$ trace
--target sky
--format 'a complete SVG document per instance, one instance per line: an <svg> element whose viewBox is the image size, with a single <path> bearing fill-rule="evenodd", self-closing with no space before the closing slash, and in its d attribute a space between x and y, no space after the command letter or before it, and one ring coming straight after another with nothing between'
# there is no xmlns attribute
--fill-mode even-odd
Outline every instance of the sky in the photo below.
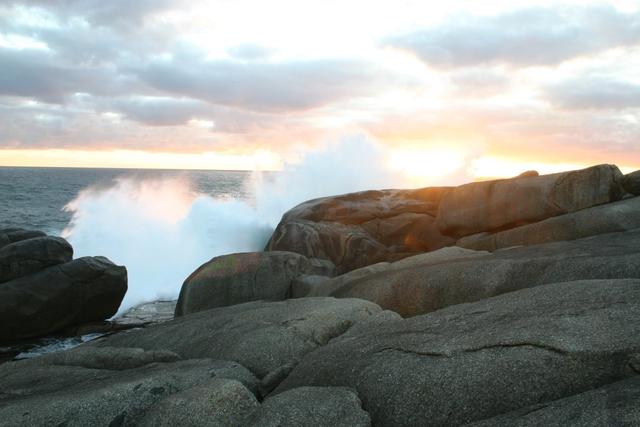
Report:
<svg viewBox="0 0 640 427"><path fill-rule="evenodd" d="M601 163L616 163L625 171L640 169L640 2L450 0L446 2L402 0L387 1L213 0L0 0L0 165L230 169L279 169L305 152L345 138L363 137L386 148L391 164L419 174L441 174L469 164L475 176L509 176L528 169L550 172Z"/></svg>

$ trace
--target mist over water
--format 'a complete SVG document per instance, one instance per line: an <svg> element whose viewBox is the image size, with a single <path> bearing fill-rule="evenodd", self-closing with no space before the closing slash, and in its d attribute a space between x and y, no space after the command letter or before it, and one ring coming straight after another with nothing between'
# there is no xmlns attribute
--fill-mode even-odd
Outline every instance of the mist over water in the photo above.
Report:
<svg viewBox="0 0 640 427"><path fill-rule="evenodd" d="M408 187L403 175L388 169L384 152L374 144L362 139L356 139L325 147L323 151L308 152L299 163L285 165L284 170L276 174L253 173L245 182L245 197L215 197L197 192L186 177L118 177L109 185L91 186L83 190L64 208L72 213L72 219L62 234L73 245L76 257L99 255L106 256L116 263L127 266L129 278L129 290L118 313L143 302L177 298L181 285L186 277L201 264L215 256L237 252L262 250L284 212L303 201L317 197L376 188Z"/></svg>

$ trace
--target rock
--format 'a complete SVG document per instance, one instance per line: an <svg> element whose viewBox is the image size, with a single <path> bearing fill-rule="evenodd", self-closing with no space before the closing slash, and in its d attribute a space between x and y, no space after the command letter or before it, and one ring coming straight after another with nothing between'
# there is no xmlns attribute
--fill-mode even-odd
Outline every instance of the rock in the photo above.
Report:
<svg viewBox="0 0 640 427"><path fill-rule="evenodd" d="M292 282L292 297L295 298L313 296L328 296L349 284L355 282L366 277L372 277L379 273L421 266L433 265L441 262L489 254L488 252L471 250L458 247L447 247L435 251L409 257L403 259L392 263L382 262L357 269L336 277L330 278L311 275L301 276Z"/></svg>
<svg viewBox="0 0 640 427"><path fill-rule="evenodd" d="M47 267L71 261L73 256L73 250L70 244L64 239L57 237L44 236L21 240L17 242L8 244L0 248L0 283L31 274L39 271Z"/></svg>
<svg viewBox="0 0 640 427"><path fill-rule="evenodd" d="M350 389L339 387L300 387L266 399L261 406L254 414L249 425L253 426L268 427L366 427L371 425L370 416L361 408L361 403L356 393Z"/></svg>
<svg viewBox="0 0 640 427"><path fill-rule="evenodd" d="M115 314L127 290L127 274L125 268L114 264L104 257L84 257L59 265L50 267L37 273L0 284L0 342L20 339L48 334L71 325L103 320Z"/></svg>
<svg viewBox="0 0 640 427"><path fill-rule="evenodd" d="M534 427L538 426L559 427L571 426L575 427L594 426L635 426L640 425L640 375L635 377L610 384L569 397L528 407L523 409L468 425L476 427Z"/></svg>
<svg viewBox="0 0 640 427"><path fill-rule="evenodd" d="M0 365L0 417L3 426L44 425L87 426L92 425L117 426L134 424L151 407L171 395L209 382L213 378L226 378L236 380L255 390L256 380L246 369L234 362L203 360L192 360L167 363L154 363L124 370L92 369L82 367L86 362L79 362L80 366L49 364L33 359ZM114 360L113 349L104 349L108 354L107 360ZM125 361L129 350L121 349ZM91 354L88 360L95 360L97 355Z"/></svg>
<svg viewBox="0 0 640 427"><path fill-rule="evenodd" d="M617 381L633 374L629 368L630 361L640 349L640 336L636 331L640 318L640 279L556 283L509 293L473 303L454 306L426 315L355 328L305 356L272 395L307 386L351 387L356 390L374 425L397 426L431 425L436 426L452 426L485 419L535 404L556 400Z"/></svg>
<svg viewBox="0 0 640 427"><path fill-rule="evenodd" d="M340 298L362 298L376 303L384 309L392 310L404 316L413 316L426 313L452 305L475 301L511 291L557 282L586 279L640 278L640 229L630 231L606 234L565 242L557 242L498 251L487 255L441 262L436 264L386 271L347 283L330 295Z"/></svg>
<svg viewBox="0 0 640 427"><path fill-rule="evenodd" d="M141 327L156 323L161 323L173 319L177 301L156 301L148 303L143 303L128 310L113 320L114 324L124 327Z"/></svg>
<svg viewBox="0 0 640 427"><path fill-rule="evenodd" d="M43 232L34 230L30 230L18 228L4 228L0 230L0 248L1 248L9 244L24 240L39 237L43 237L47 235Z"/></svg>
<svg viewBox="0 0 640 427"><path fill-rule="evenodd" d="M464 248L493 251L514 246L525 246L557 241L572 240L595 235L629 230L640 228L640 198L629 198L624 200L554 217L538 222L495 233L482 233L464 237L457 241L456 245Z"/></svg>
<svg viewBox="0 0 640 427"><path fill-rule="evenodd" d="M264 398L270 393L287 377L294 367L296 365L293 363L289 363L277 368L266 375L261 379L258 388L259 396Z"/></svg>
<svg viewBox="0 0 640 427"><path fill-rule="evenodd" d="M285 364L296 362L305 354L320 346L324 345L331 339L343 333L353 325L380 311L379 307L367 301L348 299L320 298L305 298L274 302L256 301L238 305L213 309L191 314L160 324L107 337L90 345L118 347L138 347L148 350L170 350L185 358L206 358L237 361L261 378Z"/></svg>
<svg viewBox="0 0 640 427"><path fill-rule="evenodd" d="M528 177L472 183L457 187L446 193L441 201L436 221L437 227L443 234L457 238L481 232L500 231L543 220L550 217L572 212L621 199L624 193L620 185L622 174L615 165L599 165L585 169L535 177Z"/></svg>
<svg viewBox="0 0 640 427"><path fill-rule="evenodd" d="M516 178L520 178L535 177L539 176L539 175L538 171L534 170L528 170L518 175Z"/></svg>
<svg viewBox="0 0 640 427"><path fill-rule="evenodd" d="M131 369L158 362L175 362L181 359L177 354L169 351L145 351L139 348L121 348L99 347L80 346L70 350L45 355L31 360L31 365L43 365L74 366L92 369L124 370Z"/></svg>
<svg viewBox="0 0 640 427"><path fill-rule="evenodd" d="M278 301L286 299L289 295L292 280L301 274L310 273L318 270L324 271L325 266L317 263L313 264L305 257L296 253L286 252L252 252L227 255L216 257L201 266L187 278L182 286L175 313L176 317L212 308L227 306L258 300Z"/></svg>
<svg viewBox="0 0 640 427"><path fill-rule="evenodd" d="M417 253L453 245L453 239L442 235L434 223L441 197L447 192L448 188L426 188L417 190L393 190L369 191L311 200L295 207L285 214L267 245L267 250L283 250L300 253L306 256L331 260L335 265L339 274L377 262L396 260Z"/></svg>
<svg viewBox="0 0 640 427"><path fill-rule="evenodd" d="M625 175L621 182L623 188L627 192L636 196L640 196L640 170Z"/></svg>
<svg viewBox="0 0 640 427"><path fill-rule="evenodd" d="M168 396L146 410L144 415L135 423L140 426L158 427L189 426L193 427L220 426L243 426L254 411L258 408L259 404L255 396L241 383L235 380L220 378L214 378L205 383Z"/></svg>

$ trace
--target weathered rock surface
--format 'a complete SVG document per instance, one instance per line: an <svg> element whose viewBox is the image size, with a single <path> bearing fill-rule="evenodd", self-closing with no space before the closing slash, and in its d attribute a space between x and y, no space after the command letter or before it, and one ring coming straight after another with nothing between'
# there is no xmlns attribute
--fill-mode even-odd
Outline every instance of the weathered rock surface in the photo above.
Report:
<svg viewBox="0 0 640 427"><path fill-rule="evenodd" d="M353 325L381 311L379 307L367 301L351 299L317 298L304 298L275 302L258 301L208 310L180 317L168 322L111 336L90 345L120 347L138 347L148 350L170 350L185 358L206 358L237 361L261 378L282 366L297 361L305 354L343 333Z"/></svg>
<svg viewBox="0 0 640 427"><path fill-rule="evenodd" d="M0 342L20 339L47 334L71 325L103 320L115 314L127 289L127 274L125 268L114 264L104 257L84 257L63 264L50 267L37 273L0 284Z"/></svg>
<svg viewBox="0 0 640 427"><path fill-rule="evenodd" d="M238 363L204 359L139 365L135 364L125 367L131 360L132 349L98 349L88 352L86 361L79 353L75 356L77 364L58 365L51 357L46 363L37 359L0 364L0 418L3 426L46 425L84 426L93 425L116 426L133 424L145 414L146 410L171 395L209 382L213 377L237 380L254 391L257 379ZM103 359L107 363L98 369L84 367L88 363L92 365L99 357L97 351L105 351ZM158 359L154 356L146 356L135 351L138 361ZM115 366L116 370L109 369Z"/></svg>
<svg viewBox="0 0 640 427"><path fill-rule="evenodd" d="M556 283L509 293L470 304L457 305L427 315L378 324L360 325L304 357L273 394L306 386L338 386L355 388L374 425L397 426L432 425L453 426L484 419L536 404L560 399L620 380L637 373L630 367L640 348L640 336L636 331L640 318L640 279Z"/></svg>
<svg viewBox="0 0 640 427"><path fill-rule="evenodd" d="M70 244L65 240L59 237L44 236L21 240L17 242L8 244L0 248L0 283L1 283L37 272L47 267L71 261L73 254L73 250Z"/></svg>
<svg viewBox="0 0 640 427"><path fill-rule="evenodd" d="M131 308L113 320L114 323L123 327L141 327L156 323L162 323L173 319L177 301L156 301L148 303L144 303Z"/></svg>
<svg viewBox="0 0 640 427"><path fill-rule="evenodd" d="M383 308L395 311L404 316L412 316L426 313L452 305L475 301L508 292L550 283L574 280L591 279L640 278L640 229L625 232L605 234L567 242L558 242L498 251L483 256L383 272L351 281L330 295L341 298L361 298L374 302Z"/></svg>
<svg viewBox="0 0 640 427"><path fill-rule="evenodd" d="M247 420L259 405L255 396L239 381L223 378L214 378L198 386L187 389L169 396L147 409L135 425L154 427L169 427L180 426L201 427L215 426L226 427L247 425Z"/></svg>
<svg viewBox="0 0 640 427"><path fill-rule="evenodd" d="M265 400L259 409L254 414L249 425L259 427L367 427L371 425L369 416L361 407L361 403L356 393L351 389L339 387L301 387L276 395Z"/></svg>
<svg viewBox="0 0 640 427"><path fill-rule="evenodd" d="M301 276L292 282L292 297L297 298L311 296L328 296L351 283L367 277L372 277L380 273L415 267L432 265L447 261L479 256L488 254L488 252L482 251L476 251L458 247L447 247L438 250L408 257L392 263L382 262L357 269L333 278L311 275Z"/></svg>
<svg viewBox="0 0 640 427"><path fill-rule="evenodd" d="M535 427L540 426L555 427L635 426L640 425L640 375L624 380L566 398L531 406L524 409L467 425L477 427L526 427Z"/></svg>
<svg viewBox="0 0 640 427"><path fill-rule="evenodd" d="M441 234L435 224L435 218L441 198L448 188L427 188L416 190L392 190L368 191L312 200L295 207L285 214L267 245L267 250L283 250L300 253L306 256L331 260L336 266L339 274L367 265L383 261L392 261L417 253L452 245L454 240Z"/></svg>
<svg viewBox="0 0 640 427"><path fill-rule="evenodd" d="M549 175L472 183L460 186L445 193L440 204L436 222L437 227L443 234L457 238L477 233L503 230L543 220L547 218L576 211L594 206L620 200L625 193L620 185L623 175L615 165L599 165L585 169Z"/></svg>
<svg viewBox="0 0 640 427"><path fill-rule="evenodd" d="M279 301L285 299L289 296L291 283L294 278L302 274L311 274L323 268L313 264L305 257L296 253L275 251L277 252L256 252L232 254L216 257L201 266L186 279L182 287L174 315L179 316L212 308L232 305L257 300Z"/></svg>
<svg viewBox="0 0 640 427"><path fill-rule="evenodd" d="M30 230L19 228L4 228L0 230L0 248L12 243L27 239L46 236L47 235L43 232L35 230Z"/></svg>
<svg viewBox="0 0 640 427"><path fill-rule="evenodd" d="M628 174L624 176L621 182L623 188L627 192L636 196L640 196L640 170Z"/></svg>
<svg viewBox="0 0 640 427"><path fill-rule="evenodd" d="M457 246L478 250L494 251L498 249L516 246L525 246L557 241L573 240L585 237L614 232L625 231L640 228L640 198L636 197L554 217L538 222L495 233L482 233L461 238L456 242Z"/></svg>

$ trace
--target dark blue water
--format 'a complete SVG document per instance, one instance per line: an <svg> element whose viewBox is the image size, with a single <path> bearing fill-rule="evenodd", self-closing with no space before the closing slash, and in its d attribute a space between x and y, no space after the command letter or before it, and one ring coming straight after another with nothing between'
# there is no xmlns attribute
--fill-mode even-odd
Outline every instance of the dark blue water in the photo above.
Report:
<svg viewBox="0 0 640 427"><path fill-rule="evenodd" d="M185 177L189 179L194 190L204 194L242 199L246 196L245 183L251 173L246 171L200 171L109 169L0 167L0 228L9 227L20 227L41 230L51 234L59 234L68 224L72 214L62 208L75 198L81 190L90 186L110 186L116 178L133 176L144 178Z"/></svg>

